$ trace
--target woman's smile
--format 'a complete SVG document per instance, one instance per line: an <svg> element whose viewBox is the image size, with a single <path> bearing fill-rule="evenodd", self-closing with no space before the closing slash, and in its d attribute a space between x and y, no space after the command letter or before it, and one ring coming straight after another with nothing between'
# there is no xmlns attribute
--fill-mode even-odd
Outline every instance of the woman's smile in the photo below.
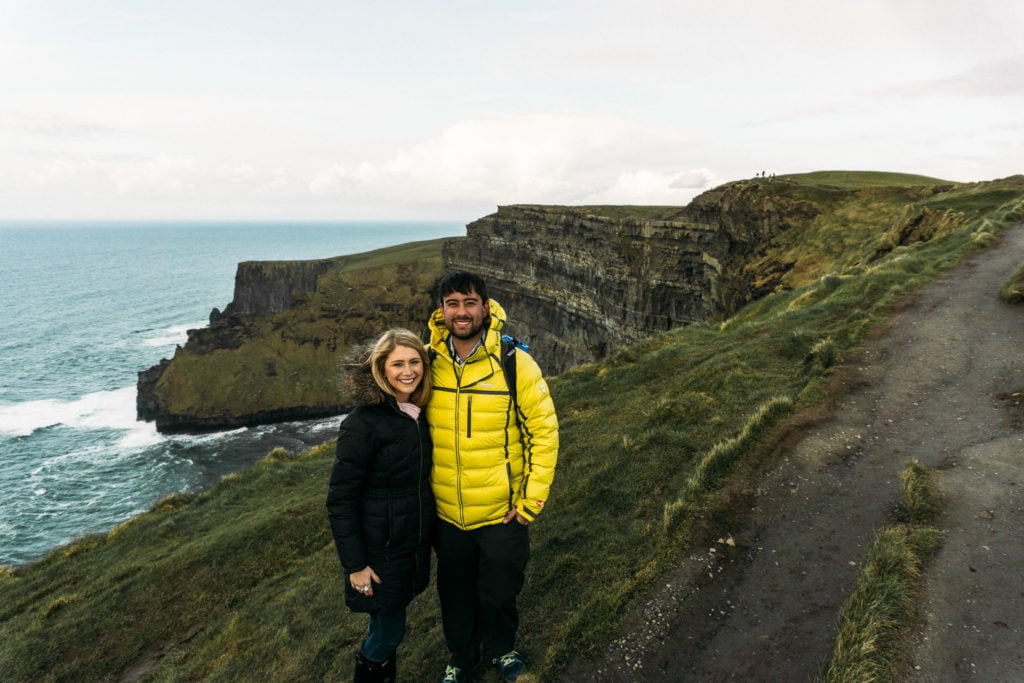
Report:
<svg viewBox="0 0 1024 683"><path fill-rule="evenodd" d="M418 351L408 347L396 346L386 359L384 367L386 379L394 391L397 399L402 402L407 402L419 384L422 379L424 369L422 359Z"/></svg>

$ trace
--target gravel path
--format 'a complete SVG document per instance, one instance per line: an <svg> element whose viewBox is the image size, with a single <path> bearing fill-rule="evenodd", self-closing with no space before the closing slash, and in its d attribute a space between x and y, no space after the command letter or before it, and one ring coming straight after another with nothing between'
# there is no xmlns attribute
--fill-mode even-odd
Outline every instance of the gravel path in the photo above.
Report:
<svg viewBox="0 0 1024 683"><path fill-rule="evenodd" d="M763 467L750 467L746 480L731 484L729 507L709 514L710 541L625 620L620 636L598 659L574 663L564 681L814 681L828 658L841 606L852 589L859 562L876 531L892 522L898 500L900 471L910 459L934 469L944 514L937 524L947 533L943 547L924 570L921 623L909 642L900 681L1024 681L1024 447L1024 308L1000 302L997 288L1024 262L1024 227L1008 230L999 244L976 255L910 297L860 357L834 375L835 398L818 413L803 415L772 453L762 454Z"/></svg>

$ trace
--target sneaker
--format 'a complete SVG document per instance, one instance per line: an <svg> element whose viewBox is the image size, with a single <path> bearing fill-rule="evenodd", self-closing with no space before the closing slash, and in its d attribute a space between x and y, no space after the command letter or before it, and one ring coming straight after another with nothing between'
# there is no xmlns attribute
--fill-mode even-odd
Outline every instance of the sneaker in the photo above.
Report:
<svg viewBox="0 0 1024 683"><path fill-rule="evenodd" d="M460 668L450 665L446 665L444 677L441 683L466 683L469 679L469 675Z"/></svg>
<svg viewBox="0 0 1024 683"><path fill-rule="evenodd" d="M519 675L525 670L525 662L517 651L513 650L492 660L492 664L496 666L501 676L504 683L514 683Z"/></svg>

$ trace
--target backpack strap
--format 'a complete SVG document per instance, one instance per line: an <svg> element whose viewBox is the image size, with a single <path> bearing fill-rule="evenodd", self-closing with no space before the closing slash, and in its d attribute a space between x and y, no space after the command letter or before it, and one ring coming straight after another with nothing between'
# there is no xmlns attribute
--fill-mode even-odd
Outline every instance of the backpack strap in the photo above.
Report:
<svg viewBox="0 0 1024 683"><path fill-rule="evenodd" d="M516 345L514 338L503 335L501 341L500 364L502 368L512 401L514 407L518 408L517 395Z"/></svg>
<svg viewBox="0 0 1024 683"><path fill-rule="evenodd" d="M509 390L512 401L516 411L517 421L518 421L517 378L516 359L516 349L519 348L527 352L528 346L524 343L508 335L501 335L501 353L500 362Z"/></svg>

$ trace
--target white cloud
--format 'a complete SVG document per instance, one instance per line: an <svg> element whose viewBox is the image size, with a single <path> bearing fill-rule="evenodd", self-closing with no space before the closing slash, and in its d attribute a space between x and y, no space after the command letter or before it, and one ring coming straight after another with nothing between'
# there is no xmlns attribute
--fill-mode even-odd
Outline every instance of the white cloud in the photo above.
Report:
<svg viewBox="0 0 1024 683"><path fill-rule="evenodd" d="M936 4L925 0L869 0L864 4L795 0L781 13L775 5L740 0L555 2L500 6L481 2L460 4L459 21L412 3L397 15L383 4L314 2L300 13L269 3L180 3L141 12L62 1L55 3L10 3L0 29L0 89L0 217L459 218L469 220L499 203L681 203L704 188L766 169L780 173L844 167L910 171L958 180L988 179L1020 172L1021 132L1012 123L1024 119L1024 61L1018 36L1024 4L1000 0Z"/></svg>
<svg viewBox="0 0 1024 683"><path fill-rule="evenodd" d="M400 150L384 162L338 163L317 173L308 185L311 193L318 196L361 197L399 196L412 201L484 201L496 204L523 203L578 203L589 198L612 194L639 204L652 195L667 197L680 195L671 188L682 176L671 169L684 154L689 137L673 130L658 129L622 119L539 116L535 117L501 117L459 122L435 137ZM687 176L685 182L692 188L693 176Z"/></svg>
<svg viewBox="0 0 1024 683"><path fill-rule="evenodd" d="M671 173L643 169L621 174L610 187L596 191L584 199L583 204L631 204L654 205L685 205L701 192L721 183L712 172L702 169Z"/></svg>
<svg viewBox="0 0 1024 683"><path fill-rule="evenodd" d="M897 84L877 89L878 94L904 96L929 95L999 97L1019 97L1024 95L1024 53L1013 57L979 64L967 70L941 78L902 84Z"/></svg>
<svg viewBox="0 0 1024 683"><path fill-rule="evenodd" d="M10 131L24 134L35 137L68 140L82 139L89 140L117 135L121 132L109 126L77 117L51 113L34 113L6 110L0 110L0 126Z"/></svg>
<svg viewBox="0 0 1024 683"><path fill-rule="evenodd" d="M30 174L31 181L36 185L52 185L82 188L87 195L124 195L137 194L176 195L191 194L196 188L197 167L194 161L185 158L160 155L154 158L140 159L116 159L94 160L60 159L48 162Z"/></svg>

